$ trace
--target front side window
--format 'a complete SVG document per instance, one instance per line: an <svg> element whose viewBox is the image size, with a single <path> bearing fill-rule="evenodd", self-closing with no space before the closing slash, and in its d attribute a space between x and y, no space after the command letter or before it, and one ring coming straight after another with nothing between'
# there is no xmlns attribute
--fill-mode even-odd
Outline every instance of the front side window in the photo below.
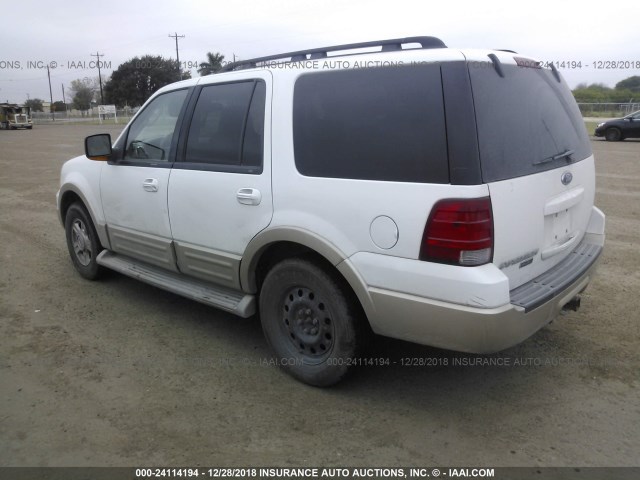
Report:
<svg viewBox="0 0 640 480"><path fill-rule="evenodd" d="M125 148L124 159L129 161L151 163L169 161L169 154L177 121L187 94L187 90L180 90L160 95L155 98L141 113L134 121L130 127Z"/></svg>
<svg viewBox="0 0 640 480"><path fill-rule="evenodd" d="M265 82L246 81L237 83L209 85L203 88L198 98L189 130L186 148L185 161L189 163L206 164L225 166L237 166L258 167L262 166L264 126L265 96Z"/></svg>

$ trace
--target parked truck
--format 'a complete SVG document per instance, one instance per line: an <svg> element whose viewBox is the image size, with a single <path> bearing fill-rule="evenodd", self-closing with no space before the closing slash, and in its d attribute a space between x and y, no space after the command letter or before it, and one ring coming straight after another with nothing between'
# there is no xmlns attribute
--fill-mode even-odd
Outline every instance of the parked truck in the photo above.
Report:
<svg viewBox="0 0 640 480"><path fill-rule="evenodd" d="M0 127L4 129L16 129L20 128L33 129L33 124L30 108L16 104L2 103L0 106Z"/></svg>

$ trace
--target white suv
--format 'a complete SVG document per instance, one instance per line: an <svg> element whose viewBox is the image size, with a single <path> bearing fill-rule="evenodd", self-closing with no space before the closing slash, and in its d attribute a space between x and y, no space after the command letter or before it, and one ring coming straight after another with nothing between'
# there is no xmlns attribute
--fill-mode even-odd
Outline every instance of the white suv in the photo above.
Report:
<svg viewBox="0 0 640 480"><path fill-rule="evenodd" d="M57 203L74 266L84 278L95 279L103 266L245 318L259 312L265 336L286 371L306 383L323 386L337 382L357 360L368 332L454 350L479 353L494 352L517 344L554 319L562 309L579 307L579 295L588 285L604 243L604 214L594 206L595 181L594 158L581 116L569 89L556 70L509 51L453 50L431 36L327 47L254 59L229 65L225 72L169 85L154 93L113 144L108 134L86 138L86 154L63 165Z"/></svg>

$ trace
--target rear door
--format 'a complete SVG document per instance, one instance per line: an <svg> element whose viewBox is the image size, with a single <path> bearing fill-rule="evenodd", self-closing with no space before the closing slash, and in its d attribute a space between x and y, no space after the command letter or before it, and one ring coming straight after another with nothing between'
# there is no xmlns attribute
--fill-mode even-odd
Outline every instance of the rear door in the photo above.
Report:
<svg viewBox="0 0 640 480"><path fill-rule="evenodd" d="M188 275L233 288L239 288L239 266L241 257L249 241L270 223L272 215L270 120L271 78L269 72L257 72L250 78L226 75L222 82L213 76L195 90L189 114L191 118L185 124L179 147L178 161L174 165L169 186L168 205L175 250L180 271Z"/></svg>
<svg viewBox="0 0 640 480"><path fill-rule="evenodd" d="M511 290L540 275L567 257L583 238L593 205L595 190L595 174L593 158L587 133L578 108L566 83L549 69L537 68L535 62L519 58L507 53L499 53L495 62L469 62L469 69L474 99L483 183L488 184L493 208L494 222L494 263L509 277Z"/></svg>

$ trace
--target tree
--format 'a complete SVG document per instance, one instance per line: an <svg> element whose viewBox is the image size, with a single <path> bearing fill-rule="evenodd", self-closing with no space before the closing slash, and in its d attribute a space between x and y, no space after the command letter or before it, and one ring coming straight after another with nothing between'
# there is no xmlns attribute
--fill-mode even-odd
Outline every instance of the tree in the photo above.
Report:
<svg viewBox="0 0 640 480"><path fill-rule="evenodd" d="M28 99L24 104L25 107L29 107L30 108L32 112L43 112L43 100L38 98L33 98L35 99Z"/></svg>
<svg viewBox="0 0 640 480"><path fill-rule="evenodd" d="M596 83L588 85L584 83L579 84L572 92L575 98L578 103L623 103L633 101L634 93L630 88L619 88L624 81L617 83L615 90L601 83ZM626 80L632 80L634 77L632 77ZM635 98L639 95L635 92Z"/></svg>
<svg viewBox="0 0 640 480"><path fill-rule="evenodd" d="M79 110L89 110L91 107L91 102L94 100L98 87L96 79L85 78L83 79L77 79L72 81L69 90L71 95L73 107Z"/></svg>
<svg viewBox="0 0 640 480"><path fill-rule="evenodd" d="M222 63L224 59L224 55L217 53L208 52L206 56L207 56L207 61L200 63L199 67L197 71L201 76L204 76L216 73L223 67Z"/></svg>
<svg viewBox="0 0 640 480"><path fill-rule="evenodd" d="M175 61L158 56L145 55L141 57L135 57L119 66L112 74L110 80L106 82L104 89L106 102L110 104L116 104L119 108L127 105L133 107L140 106L155 92L162 87L176 81L176 73L177 65ZM189 71L182 73L182 79L192 78Z"/></svg>
<svg viewBox="0 0 640 480"><path fill-rule="evenodd" d="M615 87L616 90L629 90L636 94L640 93L640 76L632 76L617 83Z"/></svg>

